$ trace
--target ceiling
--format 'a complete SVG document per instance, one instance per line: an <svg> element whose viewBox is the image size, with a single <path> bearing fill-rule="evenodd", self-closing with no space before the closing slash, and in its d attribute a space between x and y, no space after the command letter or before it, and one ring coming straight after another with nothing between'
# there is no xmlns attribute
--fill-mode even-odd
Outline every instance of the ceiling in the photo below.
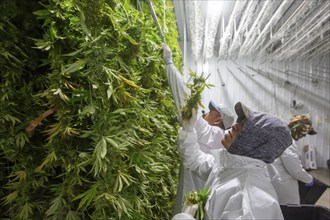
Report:
<svg viewBox="0 0 330 220"><path fill-rule="evenodd" d="M180 40L191 43L192 54L195 59L206 59L216 56L220 60L235 59L243 57L266 58L273 60L285 61L319 59L329 55L330 49L330 0L324 0L240 0L236 1L232 0L173 0Z"/></svg>

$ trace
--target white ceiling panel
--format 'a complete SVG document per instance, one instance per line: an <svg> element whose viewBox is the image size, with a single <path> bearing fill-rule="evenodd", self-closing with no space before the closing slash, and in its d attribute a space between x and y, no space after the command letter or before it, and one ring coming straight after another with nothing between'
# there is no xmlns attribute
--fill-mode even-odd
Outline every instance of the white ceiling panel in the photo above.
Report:
<svg viewBox="0 0 330 220"><path fill-rule="evenodd" d="M193 56L196 60L201 58L205 60L215 55L219 60L234 59L242 57L249 57L262 58L281 61L286 60L290 61L316 59L329 55L330 47L330 1L328 0L255 0L239 0L235 1L231 0L173 0L180 37L180 42L186 40L191 42ZM184 38L184 26L186 26L186 38Z"/></svg>

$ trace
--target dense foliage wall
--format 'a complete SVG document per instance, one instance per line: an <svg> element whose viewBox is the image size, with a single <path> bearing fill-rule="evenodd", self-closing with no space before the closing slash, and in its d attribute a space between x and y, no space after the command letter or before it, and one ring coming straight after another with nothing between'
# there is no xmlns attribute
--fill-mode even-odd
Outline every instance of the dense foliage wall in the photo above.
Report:
<svg viewBox="0 0 330 220"><path fill-rule="evenodd" d="M175 142L177 133L175 111L171 95L168 88L160 46L161 40L146 1L138 0L43 0L39 1L27 0L1 0L0 5L0 194L1 201L0 212L2 218L21 219L170 219L171 211L176 190L178 159ZM180 66L178 43L172 1L153 1L157 14L161 21L166 13L167 42L173 49L176 65Z"/></svg>

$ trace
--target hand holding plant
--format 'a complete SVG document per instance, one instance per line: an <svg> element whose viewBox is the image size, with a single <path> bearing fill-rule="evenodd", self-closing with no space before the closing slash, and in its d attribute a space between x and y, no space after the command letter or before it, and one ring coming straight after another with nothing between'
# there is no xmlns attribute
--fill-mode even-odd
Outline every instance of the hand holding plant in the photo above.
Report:
<svg viewBox="0 0 330 220"><path fill-rule="evenodd" d="M203 189L203 188L197 193L196 191L192 191L188 193L185 195L186 199L186 203L188 206L192 206L196 204L198 205L198 208L194 217L197 219L195 220L202 220L204 217L204 207L208 198L209 189L207 188Z"/></svg>

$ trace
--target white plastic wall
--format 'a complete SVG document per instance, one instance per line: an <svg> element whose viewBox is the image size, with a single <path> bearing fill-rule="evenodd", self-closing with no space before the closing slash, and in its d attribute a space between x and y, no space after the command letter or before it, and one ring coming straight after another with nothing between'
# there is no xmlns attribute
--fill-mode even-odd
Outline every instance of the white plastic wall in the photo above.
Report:
<svg viewBox="0 0 330 220"><path fill-rule="evenodd" d="M204 90L203 99L203 103L206 109L210 100L225 104L233 109L234 104L239 101L242 102L253 110L271 113L280 117L287 121L295 114L305 114L310 116L317 134L312 136L308 135L297 142L301 152L303 146L307 144L316 147L316 158L318 167L327 167L326 161L330 158L330 131L329 127L330 119L330 57L323 58L315 61L293 62L272 62L268 61L263 63L259 60L253 60L253 57L234 61L230 60L217 62L217 58L213 58L204 63L202 60L195 61L191 59L189 48L187 48L186 70L190 69L199 74L204 73L204 76L210 75L207 82L215 86ZM184 73L187 80L189 78L188 73ZM294 99L297 105L292 108Z"/></svg>

